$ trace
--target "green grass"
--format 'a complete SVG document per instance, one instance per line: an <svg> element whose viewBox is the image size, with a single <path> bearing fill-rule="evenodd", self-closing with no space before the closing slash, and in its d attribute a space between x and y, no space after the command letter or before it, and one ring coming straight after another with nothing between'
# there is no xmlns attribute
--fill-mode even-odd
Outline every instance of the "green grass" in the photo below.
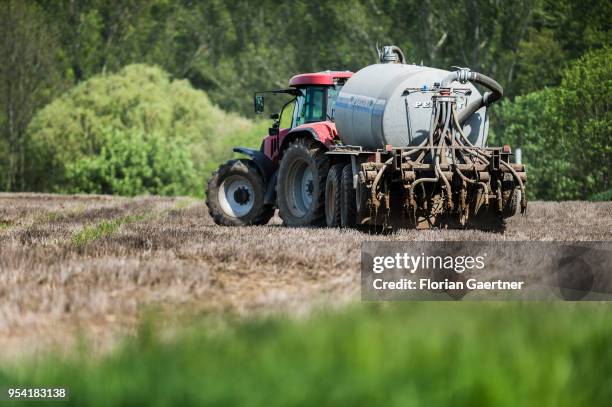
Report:
<svg viewBox="0 0 612 407"><path fill-rule="evenodd" d="M82 247L90 243L108 236L110 236L116 233L121 225L132 222L144 219L144 216L140 215L129 215L124 217L108 220L103 220L93 225L87 226L71 235L71 241L74 247Z"/></svg>
<svg viewBox="0 0 612 407"><path fill-rule="evenodd" d="M612 315L609 304L598 303L418 303L358 305L339 313L320 313L303 321L280 317L246 320L205 318L193 323L173 340L159 340L154 324L145 324L136 338L129 340L110 356L93 361L86 349L81 349L68 360L52 357L36 363L22 364L14 370L0 368L0 384L36 386L68 385L71 390L70 404L82 406L151 405L212 405L281 406L295 405L476 406L556 406L607 405L612 396Z"/></svg>

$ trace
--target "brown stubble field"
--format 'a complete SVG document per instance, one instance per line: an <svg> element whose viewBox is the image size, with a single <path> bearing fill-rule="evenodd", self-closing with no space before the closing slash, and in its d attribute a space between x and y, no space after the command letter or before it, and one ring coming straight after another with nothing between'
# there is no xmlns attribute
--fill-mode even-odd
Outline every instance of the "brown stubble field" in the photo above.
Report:
<svg viewBox="0 0 612 407"><path fill-rule="evenodd" d="M0 357L43 349L52 344L69 344L80 334L88 338L96 349L105 349L120 332L130 332L147 311L153 309L171 318L180 314L230 312L242 315L271 312L303 313L315 304L341 305L359 299L360 242L372 240L612 240L612 203L561 202L531 202L527 214L511 220L502 234L473 230L403 230L390 234L376 235L354 230L285 228L276 216L269 226L238 228L219 227L213 224L202 201L191 198L68 196L37 194L0 194L0 350Z"/></svg>

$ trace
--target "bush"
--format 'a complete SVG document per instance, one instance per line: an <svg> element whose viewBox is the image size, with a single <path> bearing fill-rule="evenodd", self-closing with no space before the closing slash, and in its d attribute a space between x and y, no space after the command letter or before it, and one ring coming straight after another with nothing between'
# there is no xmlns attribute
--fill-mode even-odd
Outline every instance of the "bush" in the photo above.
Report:
<svg viewBox="0 0 612 407"><path fill-rule="evenodd" d="M65 165L66 175L64 184L56 186L58 191L72 193L90 193L131 195L149 193L160 195L183 195L192 193L198 189L198 181L188 141L179 136L169 141L166 136L154 133L147 136L137 131L130 133L118 129L102 130L100 136L100 152L96 155L87 155Z"/></svg>
<svg viewBox="0 0 612 407"><path fill-rule="evenodd" d="M612 189L611 189L595 194L591 195L588 200L594 202L608 201L612 201Z"/></svg>
<svg viewBox="0 0 612 407"><path fill-rule="evenodd" d="M243 134L252 134L256 126L251 122L236 115L226 113L212 104L206 94L191 87L187 81L174 81L161 69L144 65L130 65L115 74L98 76L80 84L41 110L32 121L28 130L29 135L27 181L29 189L37 191L100 193L131 195L146 193L161 194L182 194L201 195L205 178L217 163L230 157L233 140L244 138ZM253 137L251 145L259 145L259 137Z"/></svg>
<svg viewBox="0 0 612 407"><path fill-rule="evenodd" d="M499 113L504 129L502 141L523 149L524 162L528 165L528 192L532 198L557 200L574 199L584 199L600 191L612 188L610 173L612 169L612 147L610 140L612 133L612 113L609 106L612 95L612 72L607 65L612 53L609 47L586 54L564 72L561 86L517 97L514 101L502 103Z"/></svg>

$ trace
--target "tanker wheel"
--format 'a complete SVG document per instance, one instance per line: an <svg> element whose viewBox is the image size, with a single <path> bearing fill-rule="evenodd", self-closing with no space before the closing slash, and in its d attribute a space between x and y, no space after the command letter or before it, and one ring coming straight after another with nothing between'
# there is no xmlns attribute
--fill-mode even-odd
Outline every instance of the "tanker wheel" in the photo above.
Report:
<svg viewBox="0 0 612 407"><path fill-rule="evenodd" d="M264 204L265 184L257 167L250 159L229 160L214 172L207 185L206 202L210 214L216 224L227 226L262 225L267 223L274 213L274 206Z"/></svg>
<svg viewBox="0 0 612 407"><path fill-rule="evenodd" d="M345 228L351 228L357 226L357 196L356 191L353 187L353 177L352 164L344 165L342 172L342 188L341 221L341 226Z"/></svg>
<svg viewBox="0 0 612 407"><path fill-rule="evenodd" d="M510 199L506 203L503 210L502 215L505 219L513 216L519 213L522 196L521 189L515 188Z"/></svg>
<svg viewBox="0 0 612 407"><path fill-rule="evenodd" d="M325 213L326 223L328 227L339 227L341 223L341 206L342 184L342 173L344 165L342 164L335 164L329 170L326 182L325 197Z"/></svg>
<svg viewBox="0 0 612 407"><path fill-rule="evenodd" d="M316 226L323 225L325 221L324 204L326 179L329 167L329 159L325 154L325 150L314 141L299 139L290 144L285 152L280 164L277 188L277 202L279 210L279 215L287 226L299 227L304 226Z"/></svg>

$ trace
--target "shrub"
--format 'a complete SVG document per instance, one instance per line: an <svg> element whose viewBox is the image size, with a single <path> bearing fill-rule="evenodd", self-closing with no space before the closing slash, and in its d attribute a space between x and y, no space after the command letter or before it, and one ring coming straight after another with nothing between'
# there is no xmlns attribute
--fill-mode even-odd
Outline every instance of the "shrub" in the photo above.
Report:
<svg viewBox="0 0 612 407"><path fill-rule="evenodd" d="M190 145L183 137L177 136L171 139L157 133L146 136L142 133L135 131L131 133L117 129L101 130L100 137L100 149L98 155L87 155L65 165L66 176L64 185L57 185L57 191L72 193L90 193L132 195L148 193L160 195L183 195L192 193L198 189L198 179L190 150Z"/></svg>
<svg viewBox="0 0 612 407"><path fill-rule="evenodd" d="M130 65L115 74L97 76L78 85L42 109L31 122L29 129L27 184L31 190L62 192L83 192L131 195L149 193L169 195L174 194L201 195L205 177L209 176L210 163L216 163L230 157L232 140L252 133L255 126L248 120L224 112L212 104L206 94L192 88L188 82L173 80L161 69L144 65ZM253 140L253 144L258 144L259 140Z"/></svg>
<svg viewBox="0 0 612 407"><path fill-rule="evenodd" d="M588 200L594 202L608 201L612 201L612 189L609 189L596 194L591 195Z"/></svg>

